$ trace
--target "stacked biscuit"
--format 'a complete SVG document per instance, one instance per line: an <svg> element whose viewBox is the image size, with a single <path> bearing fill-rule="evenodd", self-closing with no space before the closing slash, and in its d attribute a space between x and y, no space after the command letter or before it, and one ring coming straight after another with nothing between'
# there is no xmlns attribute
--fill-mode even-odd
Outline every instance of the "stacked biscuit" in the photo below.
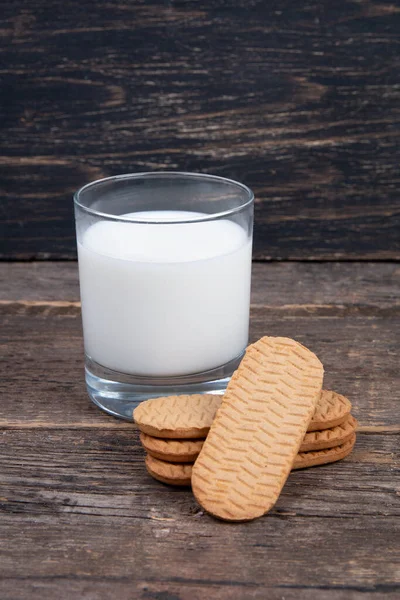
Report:
<svg viewBox="0 0 400 600"><path fill-rule="evenodd" d="M355 442L356 421L350 413L351 405L346 398L335 392L322 390L323 368L317 357L305 347L291 339L265 337L249 347L238 369L232 377L224 396L208 395L174 396L158 398L141 403L134 411L134 419L140 430L140 439L147 453L146 468L155 479L174 485L191 485L196 498L205 510L224 520L243 521L265 514L274 504L291 470L334 462L350 454Z"/></svg>

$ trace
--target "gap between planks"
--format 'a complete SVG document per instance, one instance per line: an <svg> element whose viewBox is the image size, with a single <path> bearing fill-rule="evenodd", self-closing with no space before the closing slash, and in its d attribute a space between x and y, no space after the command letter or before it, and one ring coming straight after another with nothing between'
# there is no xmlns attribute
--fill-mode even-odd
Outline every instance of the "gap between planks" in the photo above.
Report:
<svg viewBox="0 0 400 600"><path fill-rule="evenodd" d="M94 423L77 422L67 423L54 423L42 421L31 421L23 422L0 420L0 430L19 429L31 429L68 430L80 430L101 429L120 430L122 431L127 430L138 429L134 422L116 422L102 423L104 422ZM393 435L400 434L400 423L399 425L365 426L359 425L357 428L357 433L370 434L380 434Z"/></svg>
<svg viewBox="0 0 400 600"><path fill-rule="evenodd" d="M108 423L101 422L97 423L82 422L60 423L41 421L29 421L23 422L0 420L0 430L13 429L17 430L22 429L28 430L28 429L69 430L80 430L101 429L108 430L106 429L115 430L137 430L137 426L134 422L122 421L113 423L112 420Z"/></svg>
<svg viewBox="0 0 400 600"><path fill-rule="evenodd" d="M354 316L375 317L396 317L400 315L400 303L394 303L388 307L382 307L374 305L360 304L333 304L315 303L271 305L266 304L252 303L249 308L253 311L262 310L268 312L283 312L290 313L296 316L306 316L310 315L318 317L333 316L341 317L350 315ZM50 314L57 316L79 316L82 302L77 301L49 300L50 301L34 300L0 300L0 306L3 310L3 314L31 314L48 316Z"/></svg>

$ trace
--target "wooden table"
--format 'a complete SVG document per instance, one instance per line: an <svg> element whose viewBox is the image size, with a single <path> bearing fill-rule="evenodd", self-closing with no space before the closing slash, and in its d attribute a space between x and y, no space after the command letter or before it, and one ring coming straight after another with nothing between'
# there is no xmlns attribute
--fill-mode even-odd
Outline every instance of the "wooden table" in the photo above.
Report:
<svg viewBox="0 0 400 600"><path fill-rule="evenodd" d="M400 598L400 540L398 522L400 510L399 459L399 432L400 266L395 263L286 263L254 264L251 321L251 340L266 334L292 336L309 346L322 359L326 370L325 385L350 397L360 428L353 455L336 464L292 473L274 509L267 516L245 524L228 524L217 521L202 512L188 489L175 489L156 482L147 475L136 429L131 424L109 417L90 404L84 385L82 337L76 263L0 264L1 352L1 477L0 598L5 599L53 600L57 598L190 600L195 599L297 599Z"/></svg>

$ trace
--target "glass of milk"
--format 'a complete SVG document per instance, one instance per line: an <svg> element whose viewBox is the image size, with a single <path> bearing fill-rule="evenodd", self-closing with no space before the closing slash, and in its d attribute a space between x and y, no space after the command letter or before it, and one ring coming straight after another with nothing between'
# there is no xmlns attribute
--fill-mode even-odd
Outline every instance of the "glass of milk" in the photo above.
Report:
<svg viewBox="0 0 400 600"><path fill-rule="evenodd" d="M82 187L74 196L86 367L86 382L89 395L94 403L110 414L131 420L133 408L141 401L156 396L196 393L223 393L231 375L240 362L248 341L254 195L251 190L240 183L216 176L175 172L155 172L124 175L99 180Z"/></svg>

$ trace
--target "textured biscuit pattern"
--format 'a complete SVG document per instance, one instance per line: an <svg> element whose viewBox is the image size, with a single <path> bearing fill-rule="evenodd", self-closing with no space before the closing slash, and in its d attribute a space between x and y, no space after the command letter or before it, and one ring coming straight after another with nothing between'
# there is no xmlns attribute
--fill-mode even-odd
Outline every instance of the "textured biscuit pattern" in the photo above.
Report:
<svg viewBox="0 0 400 600"><path fill-rule="evenodd" d="M194 462L199 454L205 440L180 440L155 438L142 432L140 434L140 441L147 452L154 457L165 461L181 463Z"/></svg>
<svg viewBox="0 0 400 600"><path fill-rule="evenodd" d="M156 479L164 483L167 483L171 485L182 485L186 486L190 485L191 481L192 465L188 464L169 463L164 461L159 460L147 454L145 461L146 468L149 474Z"/></svg>
<svg viewBox="0 0 400 600"><path fill-rule="evenodd" d="M351 438L355 431L357 425L357 421L352 415L348 415L340 425L328 429L317 431L307 432L300 447L300 452L307 452L330 448L343 444Z"/></svg>
<svg viewBox="0 0 400 600"><path fill-rule="evenodd" d="M347 398L333 391L323 390L320 398L317 404L315 412L311 421L308 427L308 431L320 430L334 427L342 423L348 416L351 410L351 403Z"/></svg>
<svg viewBox="0 0 400 600"><path fill-rule="evenodd" d="M204 438L207 434L216 412L221 402L221 396L208 394L186 395L163 397L148 400L141 403L133 412L134 419L141 431L155 437L179 439Z"/></svg>
<svg viewBox="0 0 400 600"><path fill-rule="evenodd" d="M343 444L332 448L310 452L303 452L298 454L295 458L292 469L298 469L320 465L335 462L344 458L351 452L356 440L356 435L354 432L349 440Z"/></svg>
<svg viewBox="0 0 400 600"><path fill-rule="evenodd" d="M192 479L193 492L200 505L208 512L221 519L233 521L249 520L265 514L275 503L290 472L294 460L313 414L322 389L323 367L317 357L305 347L291 339L265 337L249 347L238 369L232 377L203 447L193 468Z"/></svg>

